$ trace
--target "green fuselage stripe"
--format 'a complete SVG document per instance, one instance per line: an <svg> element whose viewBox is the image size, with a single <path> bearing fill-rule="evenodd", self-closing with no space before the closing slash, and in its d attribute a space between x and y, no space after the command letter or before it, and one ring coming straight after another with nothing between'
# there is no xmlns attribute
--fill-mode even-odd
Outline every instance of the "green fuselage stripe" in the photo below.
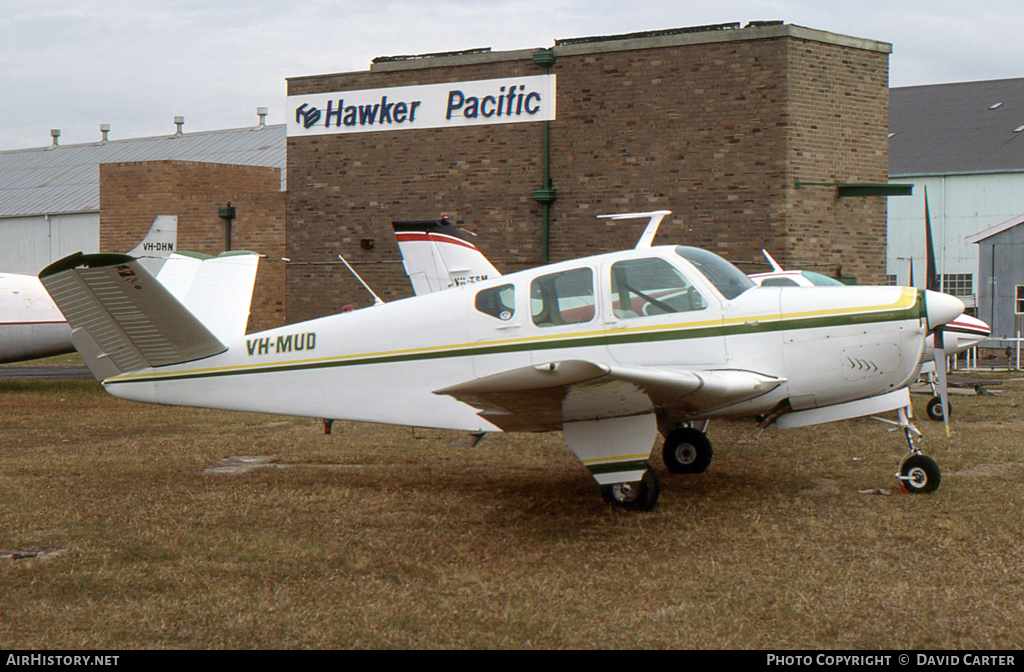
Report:
<svg viewBox="0 0 1024 672"><path fill-rule="evenodd" d="M618 334L613 330L590 336L540 339L472 346L461 345L422 352L407 352L318 361L297 362L279 365L256 365L249 367L227 367L222 370L194 371L125 377L114 377L103 382L107 385L206 378L283 372L464 357L527 351L595 347L652 342L733 336L749 334L846 326L884 322L918 320L924 316L924 301L920 291L918 300L908 308L871 312L784 319L751 320L747 323L691 328L673 328L662 330L639 331L624 329L624 333Z"/></svg>

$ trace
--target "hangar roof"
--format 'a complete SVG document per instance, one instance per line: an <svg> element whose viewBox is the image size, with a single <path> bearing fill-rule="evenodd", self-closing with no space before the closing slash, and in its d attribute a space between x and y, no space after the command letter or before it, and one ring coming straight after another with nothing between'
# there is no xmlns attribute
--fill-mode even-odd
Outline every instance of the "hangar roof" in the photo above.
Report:
<svg viewBox="0 0 1024 672"><path fill-rule="evenodd" d="M105 163L170 160L272 167L281 168L282 191L285 187L286 151L286 126L282 124L235 129L188 133L165 136L7 151L0 151L0 217L10 217L99 211L99 165Z"/></svg>
<svg viewBox="0 0 1024 672"><path fill-rule="evenodd" d="M889 127L889 175L895 177L1024 171L1024 78L894 88L890 90Z"/></svg>

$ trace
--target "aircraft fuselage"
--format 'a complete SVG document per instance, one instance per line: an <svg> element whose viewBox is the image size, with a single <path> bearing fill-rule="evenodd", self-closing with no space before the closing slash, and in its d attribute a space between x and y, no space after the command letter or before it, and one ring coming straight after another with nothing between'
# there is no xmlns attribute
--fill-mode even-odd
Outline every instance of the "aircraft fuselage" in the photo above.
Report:
<svg viewBox="0 0 1024 672"><path fill-rule="evenodd" d="M37 278L33 276L0 273L0 363L15 362L71 352L74 350L71 341L71 330L61 312L57 308Z"/></svg>
<svg viewBox="0 0 1024 672"><path fill-rule="evenodd" d="M568 360L585 360L600 364L684 371L739 370L784 379L783 383L763 395L720 408L687 411L683 404L671 421L766 413L788 398L792 410L810 409L880 395L904 386L918 371L928 329L925 293L911 288L890 287L830 288L735 287L680 255L674 247L654 247L553 264L470 285L246 335L223 353L194 362L127 373L104 380L105 389L117 396L149 402L477 431L498 430L471 406L434 391L467 381L521 368Z"/></svg>

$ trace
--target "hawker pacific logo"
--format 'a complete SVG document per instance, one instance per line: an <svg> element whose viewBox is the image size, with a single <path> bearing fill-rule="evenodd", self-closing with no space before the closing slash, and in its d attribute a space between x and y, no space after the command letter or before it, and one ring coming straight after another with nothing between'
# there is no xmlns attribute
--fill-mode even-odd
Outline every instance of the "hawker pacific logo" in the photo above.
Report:
<svg viewBox="0 0 1024 672"><path fill-rule="evenodd" d="M348 127L399 124L415 121L416 113L423 101L397 102L388 102L387 96L383 96L378 104L346 105L344 99L327 101L326 111L322 113L320 109L304 104L296 109L296 121L308 129L314 126L323 119L326 128L343 126Z"/></svg>
<svg viewBox="0 0 1024 672"><path fill-rule="evenodd" d="M555 119L555 75L538 76L342 92L288 97L294 106L294 117L288 121L288 135L293 136L451 127L550 120Z"/></svg>

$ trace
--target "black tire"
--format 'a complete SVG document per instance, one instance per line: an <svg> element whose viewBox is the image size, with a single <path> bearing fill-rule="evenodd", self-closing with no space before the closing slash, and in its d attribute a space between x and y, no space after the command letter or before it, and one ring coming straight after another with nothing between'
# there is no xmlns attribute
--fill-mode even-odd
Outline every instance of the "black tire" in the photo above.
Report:
<svg viewBox="0 0 1024 672"><path fill-rule="evenodd" d="M900 465L899 473L901 477L900 484L903 490L912 494L929 493L935 491L941 483L941 472L936 462L932 459L924 455L909 455Z"/></svg>
<svg viewBox="0 0 1024 672"><path fill-rule="evenodd" d="M666 438L663 449L663 459L666 466L672 473L702 473L707 470L712 460L713 450L710 442L705 433L693 428L685 427L672 431Z"/></svg>
<svg viewBox="0 0 1024 672"><path fill-rule="evenodd" d="M656 505L660 492L660 484L656 474L649 468L644 474L642 480L637 482L611 484L601 486L601 493L605 502L616 507L632 511L649 511Z"/></svg>
<svg viewBox="0 0 1024 672"><path fill-rule="evenodd" d="M941 397L935 396L927 403L926 411L929 418L935 421L943 421L943 411ZM950 403L949 407L950 417L952 414L952 407Z"/></svg>

